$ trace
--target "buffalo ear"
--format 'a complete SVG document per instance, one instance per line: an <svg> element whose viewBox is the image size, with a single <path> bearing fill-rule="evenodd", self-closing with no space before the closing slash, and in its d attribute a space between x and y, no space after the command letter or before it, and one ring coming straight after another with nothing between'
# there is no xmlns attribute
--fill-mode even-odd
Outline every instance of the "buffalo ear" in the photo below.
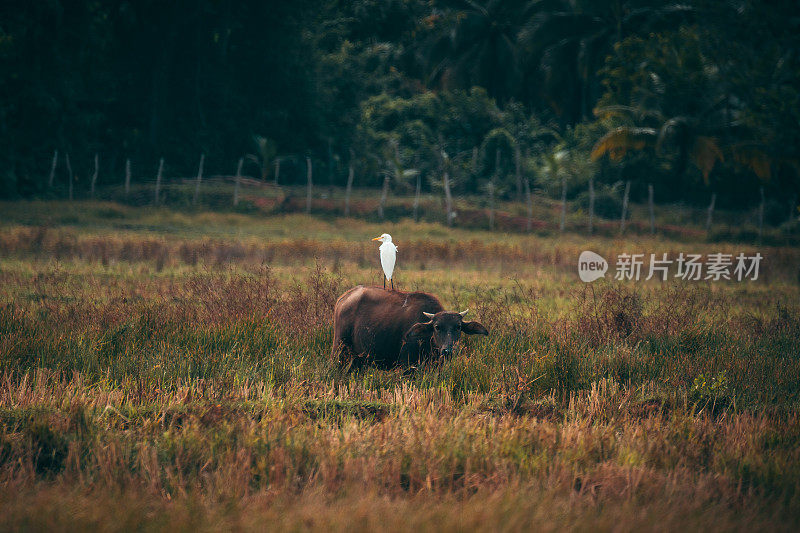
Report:
<svg viewBox="0 0 800 533"><path fill-rule="evenodd" d="M489 333L487 329L480 323L476 321L468 321L466 322L462 322L461 327L462 331L466 334L470 334L471 335L475 334L488 335Z"/></svg>
<svg viewBox="0 0 800 533"><path fill-rule="evenodd" d="M416 323L408 330L404 336L405 338L422 337L428 336L432 335L433 327L433 321L422 323Z"/></svg>

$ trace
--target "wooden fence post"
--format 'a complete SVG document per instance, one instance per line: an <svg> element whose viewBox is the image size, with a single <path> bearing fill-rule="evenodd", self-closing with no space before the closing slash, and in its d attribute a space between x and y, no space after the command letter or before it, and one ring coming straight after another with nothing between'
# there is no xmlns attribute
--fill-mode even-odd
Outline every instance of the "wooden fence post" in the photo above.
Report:
<svg viewBox="0 0 800 533"><path fill-rule="evenodd" d="M716 193L712 192L712 194L709 206L707 210L706 232L709 234L712 226L713 218L713 214L715 206L716 198Z"/></svg>
<svg viewBox="0 0 800 533"><path fill-rule="evenodd" d="M235 186L234 190L233 203L234 207L238 206L239 201L239 197L241 176L241 172L243 164L243 158L240 158L237 168L235 179Z"/></svg>
<svg viewBox="0 0 800 533"><path fill-rule="evenodd" d="M130 159L126 159L125 170L125 185L124 183L125 197L127 198L129 194L130 190L131 172L131 168Z"/></svg>
<svg viewBox="0 0 800 533"><path fill-rule="evenodd" d="M521 159L521 152L518 141L515 145L515 171L517 194L517 201L522 201L522 189L523 187L522 182Z"/></svg>
<svg viewBox="0 0 800 533"><path fill-rule="evenodd" d="M74 200L73 199L74 178L68 151L65 155L65 161L68 173L69 184L68 195L70 201Z"/></svg>
<svg viewBox="0 0 800 533"><path fill-rule="evenodd" d="M345 204L344 215L345 217L349 216L350 212L350 200L352 191L352 187L354 179L354 151L351 147L350 152L350 156L347 182L345 196Z"/></svg>
<svg viewBox="0 0 800 533"><path fill-rule="evenodd" d="M387 200L390 180L390 174L387 170L384 174L384 179L381 194L378 211L379 217L382 221L384 218L384 212L385 204Z"/></svg>
<svg viewBox="0 0 800 533"><path fill-rule="evenodd" d="M413 206L413 218L414 222L418 222L418 211L420 198L421 188L421 172L417 169L416 183L415 196Z"/></svg>
<svg viewBox="0 0 800 533"><path fill-rule="evenodd" d="M48 182L48 188L52 188L54 181L55 174L57 166L58 156L58 150L56 149L53 156Z"/></svg>
<svg viewBox="0 0 800 533"><path fill-rule="evenodd" d="M589 179L589 222L588 226L589 234L593 234L593 231L595 198L594 177Z"/></svg>
<svg viewBox="0 0 800 533"><path fill-rule="evenodd" d="M91 182L90 191L91 198L94 199L95 195L96 183L98 177L99 171L99 156L96 152L94 160L95 165L94 167L94 171Z"/></svg>
<svg viewBox="0 0 800 533"><path fill-rule="evenodd" d="M758 244L761 244L762 240L763 232L764 214L765 206L765 201L764 188L760 186L760 201L758 215Z"/></svg>
<svg viewBox="0 0 800 533"><path fill-rule="evenodd" d="M623 233L625 229L626 221L628 214L628 209L629 197L631 182L632 181L628 180L625 187L623 199L623 203L621 216L620 223L620 233Z"/></svg>
<svg viewBox="0 0 800 533"><path fill-rule="evenodd" d="M281 161L279 157L275 157L275 178L274 182L276 186L279 184L280 165Z"/></svg>
<svg viewBox="0 0 800 533"><path fill-rule="evenodd" d="M327 171L328 177L328 198L333 199L334 184L333 183L334 175L333 166L333 154L332 145L333 139L329 137L328 140L328 167Z"/></svg>
<svg viewBox="0 0 800 533"><path fill-rule="evenodd" d="M155 187L154 196L154 205L158 205L159 201L159 197L162 177L164 163L164 159L162 157L159 162L159 166L158 168Z"/></svg>
<svg viewBox="0 0 800 533"><path fill-rule="evenodd" d="M527 232L532 232L532 218L533 210L532 201L532 197L529 178L526 176L524 180L524 186L526 199L527 209L527 217L526 228Z"/></svg>
<svg viewBox="0 0 800 533"><path fill-rule="evenodd" d="M312 163L310 157L306 155L307 171L307 188L306 209L306 213L310 215L311 209L313 190Z"/></svg>
<svg viewBox="0 0 800 533"><path fill-rule="evenodd" d="M444 145L443 136L440 132L436 151L439 162L439 169L442 174L443 186L445 197L446 223L450 227L455 216L453 212L452 198L450 186L449 174L447 168L447 155L444 150ZM476 149L473 149L473 157L476 153Z"/></svg>
<svg viewBox="0 0 800 533"><path fill-rule="evenodd" d="M490 180L488 184L489 206L489 228L492 232L495 227L495 185L493 180Z"/></svg>
<svg viewBox="0 0 800 533"><path fill-rule="evenodd" d="M561 203L562 205L560 223L560 232L564 233L565 229L566 209L566 192L567 190L566 177L562 175L561 183L562 187Z"/></svg>
<svg viewBox="0 0 800 533"><path fill-rule="evenodd" d="M495 222L495 181L498 176L499 178L500 149L496 147L494 172L488 185L489 199L489 205L490 209L489 216L489 226L490 230L494 230Z"/></svg>
<svg viewBox="0 0 800 533"><path fill-rule="evenodd" d="M204 153L202 153L199 161L198 172L196 177L196 181L194 194L193 199L193 205L196 206L199 198L200 187L203 175L204 167L204 161L205 157Z"/></svg>
<svg viewBox="0 0 800 533"><path fill-rule="evenodd" d="M453 205L450 185L449 174L446 170L443 175L443 182L445 195L446 207L446 218L448 226L452 226L453 220L455 216L453 212Z"/></svg>

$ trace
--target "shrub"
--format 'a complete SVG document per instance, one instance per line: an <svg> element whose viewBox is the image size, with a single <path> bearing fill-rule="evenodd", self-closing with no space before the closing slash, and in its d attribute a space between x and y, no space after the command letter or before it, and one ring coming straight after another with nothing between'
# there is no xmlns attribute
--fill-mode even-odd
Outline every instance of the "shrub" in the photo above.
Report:
<svg viewBox="0 0 800 533"><path fill-rule="evenodd" d="M595 184L595 198L594 211L596 216L608 219L617 219L621 216L622 208L622 199L623 193L619 184L611 185L599 184ZM583 209L588 211L590 203L590 196L587 188L578 194L576 198L578 204Z"/></svg>

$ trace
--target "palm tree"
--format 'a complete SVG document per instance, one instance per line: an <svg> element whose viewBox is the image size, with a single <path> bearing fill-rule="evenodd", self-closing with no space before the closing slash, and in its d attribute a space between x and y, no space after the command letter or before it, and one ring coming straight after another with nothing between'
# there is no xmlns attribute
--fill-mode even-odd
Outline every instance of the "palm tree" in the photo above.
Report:
<svg viewBox="0 0 800 533"><path fill-rule="evenodd" d="M590 117L592 106L599 96L600 86L597 72L604 59L612 49L613 45L632 35L644 35L677 25L692 18L695 9L684 4L674 3L666 4L656 0L617 0L611 4L589 0L578 1L536 2L537 10L527 21L519 36L518 43L525 61L521 67L525 85L546 99L561 120L562 127ZM528 93L527 98L532 100L537 95Z"/></svg>
<svg viewBox="0 0 800 533"><path fill-rule="evenodd" d="M256 134L253 139L256 149L256 153L246 155L247 159L258 166L262 182L266 182L271 167L276 158L277 151L276 144L273 140Z"/></svg>
<svg viewBox="0 0 800 533"><path fill-rule="evenodd" d="M612 161L621 163L629 151L653 150L655 154L663 154L667 145L671 146L676 154L672 165L678 182L684 181L689 159L702 174L704 182L708 185L710 174L718 160L724 162L724 157L717 138L706 134L702 125L698 120L684 116L670 118L665 120L661 117L662 122L659 128L643 127L621 126L608 132L594 146L591 153L592 160L596 160L607 154ZM620 232L624 231L630 184L627 180L623 202L623 212L620 222ZM709 227L717 195L712 190L711 201L708 210ZM653 229L652 184L648 184L649 199L651 214L651 232Z"/></svg>
<svg viewBox="0 0 800 533"><path fill-rule="evenodd" d="M560 192L561 212L559 226L561 231L565 231L567 206L566 201L568 186L592 183L596 169L594 164L585 158L585 132L577 128L568 128L562 136L551 128L539 127L539 135L553 139L556 143L543 151L540 157L539 173L554 188L560 186Z"/></svg>
<svg viewBox="0 0 800 533"><path fill-rule="evenodd" d="M726 125L709 119L709 114L713 111L713 107L699 117L680 115L666 118L658 109L645 109L626 106L614 106L599 109L598 114L607 118L617 115L648 124L644 126L625 125L614 128L598 140L591 152L592 159L597 160L607 154L612 161L621 162L629 151L653 150L656 155L662 155L670 151L674 152L673 167L676 177L681 178L685 175L690 160L702 174L704 181L708 183L710 174L717 161L725 161L717 135Z"/></svg>
<svg viewBox="0 0 800 533"><path fill-rule="evenodd" d="M440 24L439 31L434 33L433 42L426 43L426 48L430 49L428 84L447 87L454 85L466 88L477 85L485 87L491 97L503 103L514 95L519 85L519 62L517 37L531 3L524 0L454 0L442 3L449 8L448 15Z"/></svg>
<svg viewBox="0 0 800 533"><path fill-rule="evenodd" d="M607 75L609 90L603 98L603 105L595 110L595 114L610 127L608 132L600 138L592 150L592 158L596 160L607 154L612 161L621 162L628 152L647 150L670 161L674 174L679 181L684 180L690 161L700 171L706 184L716 163L723 160L722 139L738 125L738 113L727 105L727 98L720 88L723 82L701 49L701 37L692 29L682 29L678 32L655 36L651 40L627 40L604 70ZM630 64L633 57L639 59L636 65Z"/></svg>

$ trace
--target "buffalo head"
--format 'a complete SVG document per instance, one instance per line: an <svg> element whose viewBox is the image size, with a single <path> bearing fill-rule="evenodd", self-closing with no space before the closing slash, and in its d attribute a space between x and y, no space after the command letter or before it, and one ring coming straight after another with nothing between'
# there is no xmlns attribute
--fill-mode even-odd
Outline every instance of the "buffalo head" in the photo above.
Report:
<svg viewBox="0 0 800 533"><path fill-rule="evenodd" d="M468 309L460 313L443 311L435 314L423 312L424 316L430 320L426 322L420 322L413 325L405 335L404 342L416 342L423 343L429 340L431 348L435 349L443 356L448 356L452 354L455 343L459 340L462 333L488 335L488 331L483 325L476 321L463 321Z"/></svg>

